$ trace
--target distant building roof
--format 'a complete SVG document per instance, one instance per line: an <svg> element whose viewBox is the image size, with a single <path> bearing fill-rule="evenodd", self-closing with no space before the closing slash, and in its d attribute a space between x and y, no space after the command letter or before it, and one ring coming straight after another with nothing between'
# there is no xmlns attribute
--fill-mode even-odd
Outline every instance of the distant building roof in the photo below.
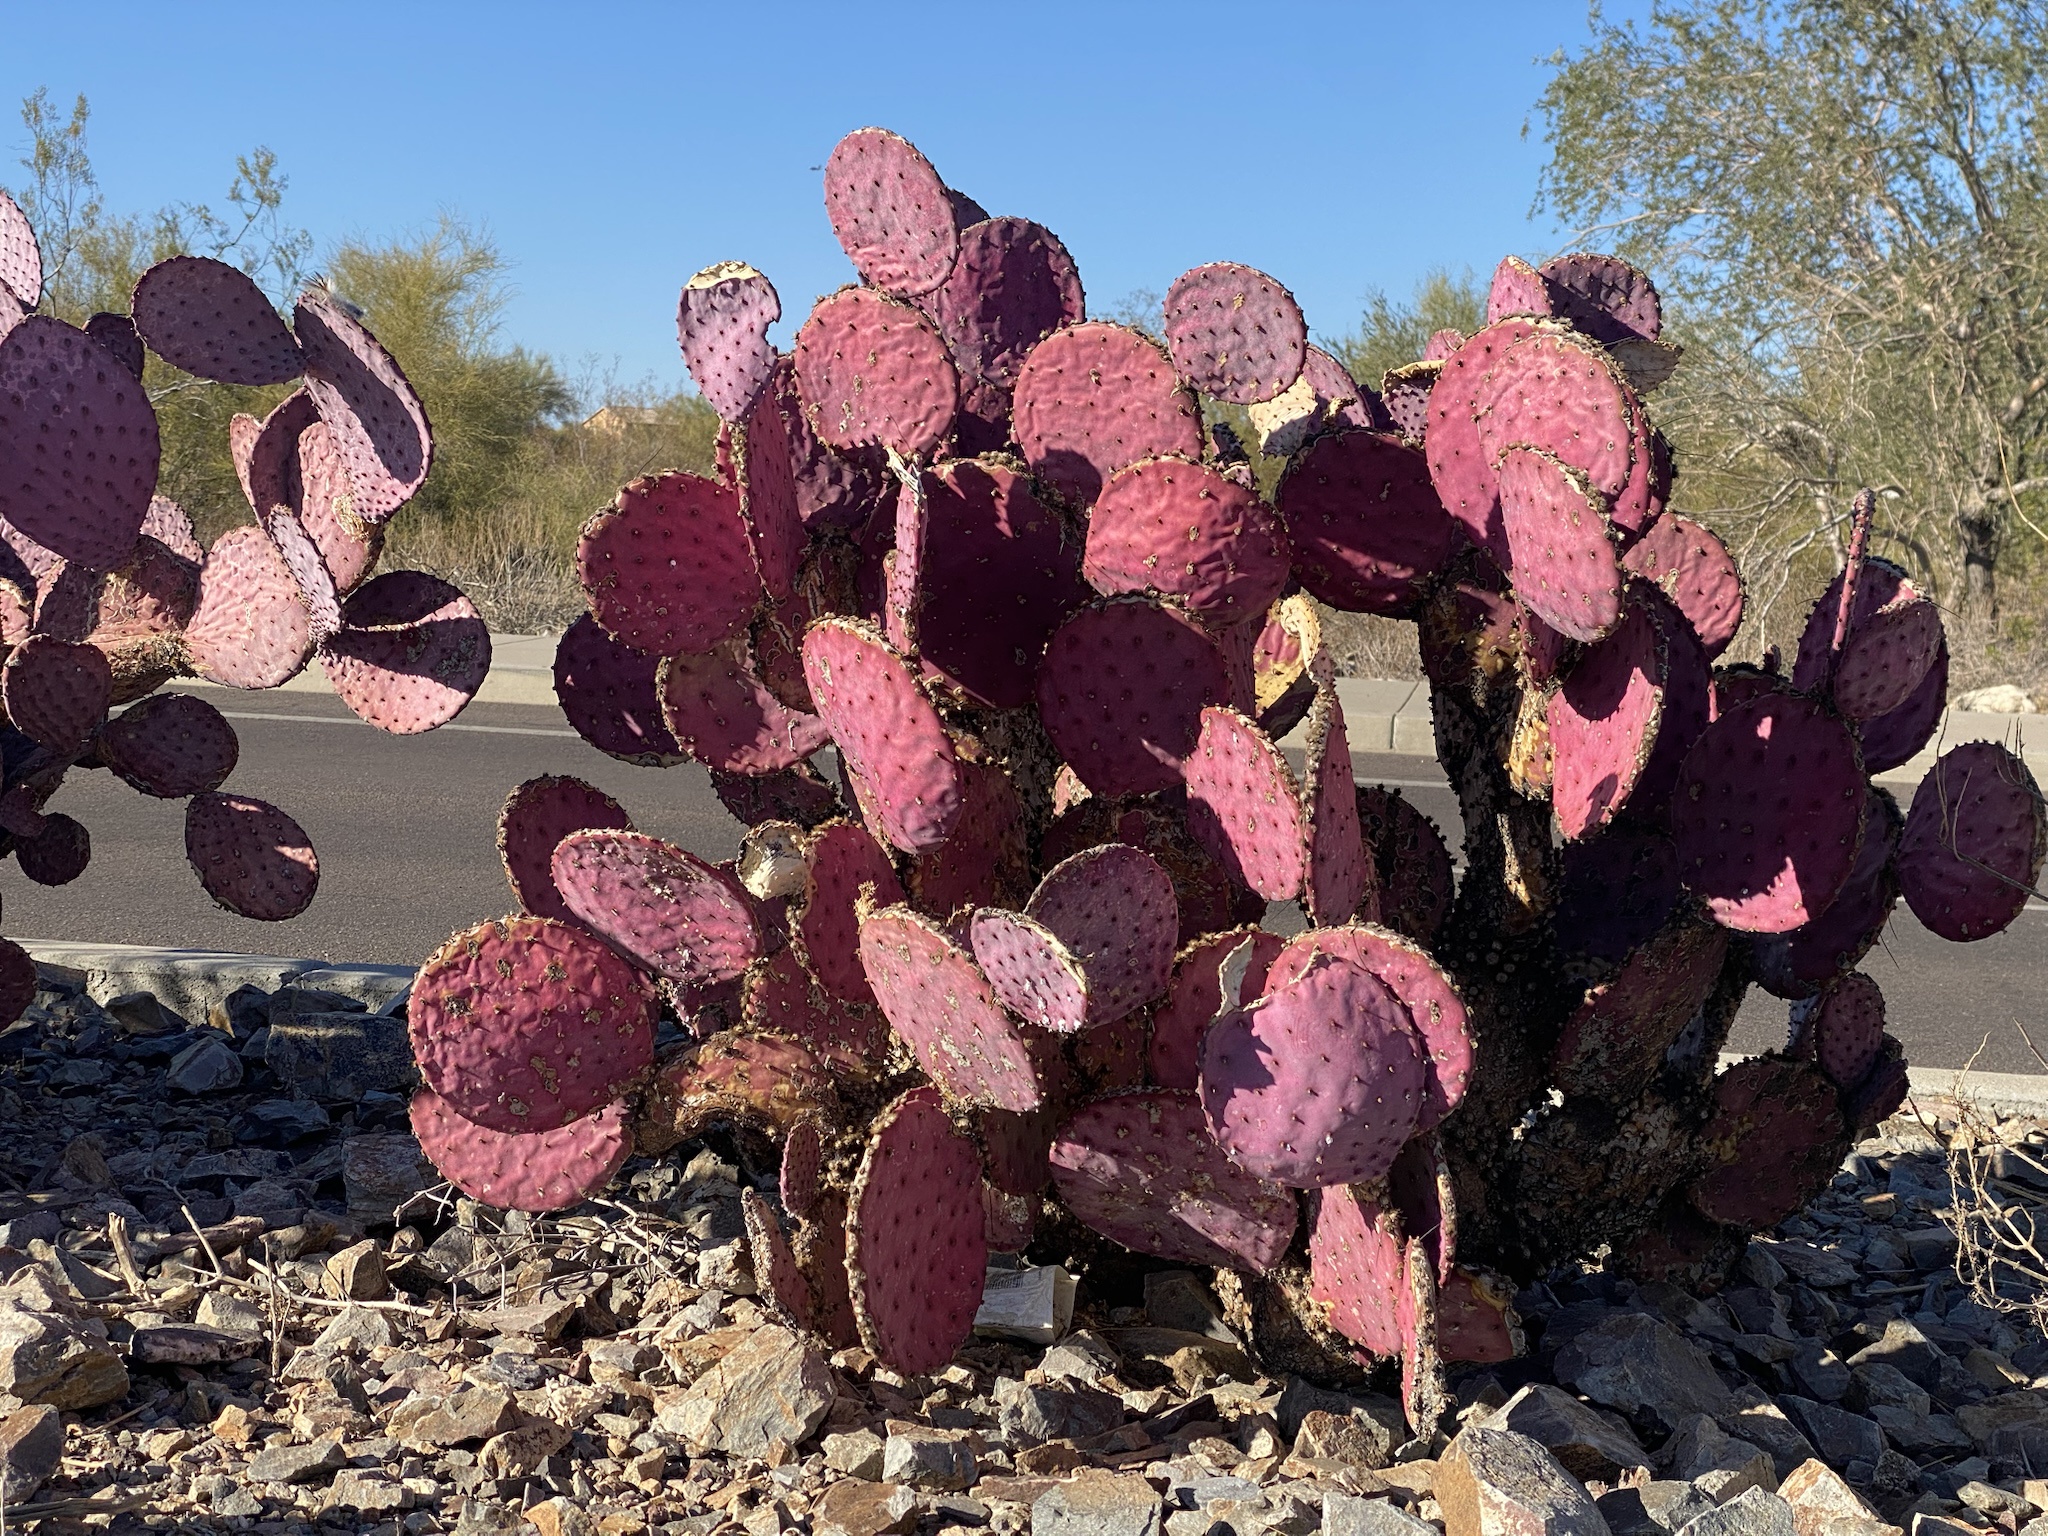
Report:
<svg viewBox="0 0 2048 1536"><path fill-rule="evenodd" d="M619 434L629 427L660 425L664 415L658 408L620 405L606 405L585 420L582 425L587 430L604 434Z"/></svg>

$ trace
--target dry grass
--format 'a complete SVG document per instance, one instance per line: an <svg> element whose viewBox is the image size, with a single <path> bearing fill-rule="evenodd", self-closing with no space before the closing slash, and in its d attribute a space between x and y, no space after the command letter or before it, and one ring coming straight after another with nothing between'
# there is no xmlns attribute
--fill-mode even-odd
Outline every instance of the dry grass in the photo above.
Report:
<svg viewBox="0 0 2048 1536"><path fill-rule="evenodd" d="M2039 1122L2001 1118L1958 1088L1955 1126L1940 1128L1954 1193L1952 1203L1938 1213L1958 1239L1955 1273L1975 1302L2039 1332L2048 1333L2048 1194L2028 1185L2048 1178L2048 1148L2033 1137ZM2023 1027L2016 1024L2029 1050L2047 1072L2048 1063ZM2022 1184L2009 1176L2015 1163L2034 1176Z"/></svg>

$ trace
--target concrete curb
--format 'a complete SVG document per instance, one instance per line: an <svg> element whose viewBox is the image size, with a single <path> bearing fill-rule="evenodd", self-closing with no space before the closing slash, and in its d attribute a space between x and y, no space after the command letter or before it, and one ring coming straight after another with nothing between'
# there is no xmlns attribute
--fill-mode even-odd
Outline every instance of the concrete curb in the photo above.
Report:
<svg viewBox="0 0 2048 1536"><path fill-rule="evenodd" d="M555 706L558 702L553 683L553 662L558 637L553 635L492 635L492 667L475 697L477 702L490 703ZM330 694L333 690L318 659L298 675L282 685L278 691ZM180 678L177 686L211 689L219 686L197 678Z"/></svg>
<svg viewBox="0 0 2048 1536"><path fill-rule="evenodd" d="M143 946L17 939L42 972L83 986L94 1001L104 1003L127 992L148 991L193 1024L205 1024L213 1005L244 984L272 992L288 984L341 993L361 1001L373 1011L381 1009L409 988L417 968L408 965L332 964L322 959Z"/></svg>

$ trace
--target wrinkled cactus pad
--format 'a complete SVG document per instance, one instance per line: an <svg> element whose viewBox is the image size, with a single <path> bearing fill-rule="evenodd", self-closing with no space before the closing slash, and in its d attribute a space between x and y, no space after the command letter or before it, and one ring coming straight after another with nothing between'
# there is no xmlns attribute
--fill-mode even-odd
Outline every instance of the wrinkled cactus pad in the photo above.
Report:
<svg viewBox="0 0 2048 1536"><path fill-rule="evenodd" d="M882 1012L928 1074L958 1100L1019 1112L1036 1108L1041 1094L1024 1033L1000 1007L971 954L929 920L902 906L875 912L860 923L859 955Z"/></svg>
<svg viewBox="0 0 2048 1536"><path fill-rule="evenodd" d="M633 831L593 829L570 833L554 848L550 867L554 885L574 917L641 966L685 985L699 985L739 975L761 952L762 937L744 893L729 875L673 844Z"/></svg>
<svg viewBox="0 0 2048 1536"><path fill-rule="evenodd" d="M464 1118L448 1100L429 1088L416 1092L410 1105L411 1124L422 1151L463 1194L497 1208L543 1213L573 1207L603 1188L632 1152L632 1138L624 1105L613 1104L567 1124L544 1131L522 1132L493 1129Z"/></svg>

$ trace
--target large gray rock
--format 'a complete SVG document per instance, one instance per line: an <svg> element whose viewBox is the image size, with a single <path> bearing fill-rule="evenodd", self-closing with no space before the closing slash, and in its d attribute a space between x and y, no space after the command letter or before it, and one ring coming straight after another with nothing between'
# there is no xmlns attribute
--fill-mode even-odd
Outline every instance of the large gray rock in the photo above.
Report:
<svg viewBox="0 0 2048 1536"><path fill-rule="evenodd" d="M1236 1336L1224 1322L1221 1308L1208 1284L1189 1270L1172 1270L1149 1273L1143 1278L1146 1321L1153 1326L1206 1334L1211 1337L1236 1342Z"/></svg>
<svg viewBox="0 0 2048 1536"><path fill-rule="evenodd" d="M208 1036L186 1047L171 1059L166 1069L166 1082L177 1092L194 1096L230 1090L241 1085L244 1075L243 1061L223 1038Z"/></svg>
<svg viewBox="0 0 2048 1536"><path fill-rule="evenodd" d="M1162 1497L1143 1476L1134 1473L1121 1475L1090 1468L1052 1487L1032 1504L1031 1536L1162 1536L1164 1517Z"/></svg>
<svg viewBox="0 0 2048 1536"><path fill-rule="evenodd" d="M1433 1491L1442 1511L1447 1536L1610 1536L1609 1527L1587 1490L1543 1446L1523 1433L1470 1425L1453 1440L1438 1463Z"/></svg>
<svg viewBox="0 0 2048 1536"><path fill-rule="evenodd" d="M1483 1421L1487 1427L1525 1434L1547 1448L1575 1478L1613 1483L1624 1469L1649 1465L1649 1458L1633 1437L1592 1408L1557 1387L1534 1382L1522 1388Z"/></svg>
<svg viewBox="0 0 2048 1536"><path fill-rule="evenodd" d="M1892 1319L1887 1321L1881 1338L1850 1357L1848 1361L1853 1379L1857 1367L1868 1364L1883 1364L1893 1367L1921 1388L1931 1391L1939 1385L1941 1363L1947 1356L1917 1325L1907 1319Z"/></svg>
<svg viewBox="0 0 2048 1536"><path fill-rule="evenodd" d="M439 1174L422 1154L416 1137L406 1133L356 1135L343 1143L343 1181L350 1214L366 1224L392 1221L397 1205L439 1181Z"/></svg>
<svg viewBox="0 0 2048 1536"><path fill-rule="evenodd" d="M1846 1469L1852 1462L1861 1461L1874 1465L1886 1447L1884 1435L1876 1423L1870 1419L1826 1404L1789 1394L1779 1396L1779 1404L1813 1444L1821 1460L1834 1467Z"/></svg>
<svg viewBox="0 0 2048 1536"><path fill-rule="evenodd" d="M1728 1435L1713 1418L1697 1414L1682 1423L1661 1452L1669 1477L1691 1483L1718 1504L1726 1503L1755 1486L1774 1493L1779 1482L1770 1455L1750 1442Z"/></svg>
<svg viewBox="0 0 2048 1536"><path fill-rule="evenodd" d="M60 1409L82 1410L118 1400L128 1392L129 1374L119 1354L107 1340L64 1317L12 1307L0 1308L0 1390L30 1404L44 1404Z"/></svg>
<svg viewBox="0 0 2048 1536"><path fill-rule="evenodd" d="M930 1490L957 1491L973 1486L978 1474L976 1459L970 1445L961 1435L908 1424L892 1425L883 1450L882 1481Z"/></svg>
<svg viewBox="0 0 2048 1536"><path fill-rule="evenodd" d="M1781 1480L1816 1454L1814 1446L1776 1403L1758 1387L1745 1386L1737 1389L1729 1409L1717 1416L1721 1427L1731 1435L1763 1449L1770 1454L1776 1475Z"/></svg>
<svg viewBox="0 0 2048 1536"><path fill-rule="evenodd" d="M1725 1504L1698 1516L1680 1530L1679 1536L1798 1536L1793 1519L1793 1511L1783 1498L1758 1488L1752 1488Z"/></svg>
<svg viewBox="0 0 2048 1536"><path fill-rule="evenodd" d="M1596 1402L1632 1417L1641 1414L1667 1431L1692 1414L1717 1415L1729 1407L1732 1395L1704 1353L1668 1326L1647 1314L1622 1312L1579 1332L1558 1351L1553 1367L1555 1376Z"/></svg>
<svg viewBox="0 0 2048 1536"><path fill-rule="evenodd" d="M22 1407L0 1420L0 1502L10 1509L28 1501L42 1484L59 1471L64 1441L64 1429L58 1408L46 1404Z"/></svg>
<svg viewBox="0 0 2048 1536"><path fill-rule="evenodd" d="M1105 1432L1123 1423L1126 1411L1120 1397L1096 1389L1029 1385L1005 1376L994 1383L993 1394L999 1424L1004 1433L1020 1445L1034 1445L1057 1439L1078 1439Z"/></svg>
<svg viewBox="0 0 2048 1536"><path fill-rule="evenodd" d="M1832 1469L1815 1459L1794 1470L1777 1491L1790 1508L1796 1536L1885 1536L1892 1527Z"/></svg>
<svg viewBox="0 0 2048 1536"><path fill-rule="evenodd" d="M417 1076L405 1023L400 1019L360 1012L333 1012L305 1015L283 1015L274 1008L263 1059L282 1084L304 1097L328 1101L353 1101L372 1091L397 1092L412 1086Z"/></svg>
<svg viewBox="0 0 2048 1536"><path fill-rule="evenodd" d="M1715 1501L1688 1482L1675 1480L1655 1480L1641 1485L1615 1488L1595 1500L1614 1536L1668 1536L1695 1518L1715 1508Z"/></svg>
<svg viewBox="0 0 2048 1536"><path fill-rule="evenodd" d="M1436 1528L1401 1510L1386 1498L1366 1498L1332 1492L1325 1495L1323 1506L1323 1536L1436 1536Z"/></svg>
<svg viewBox="0 0 2048 1536"><path fill-rule="evenodd" d="M823 1356L800 1335L780 1326L763 1326L710 1368L656 1418L657 1427L703 1450L761 1458L777 1440L796 1447L813 1433L832 1407L834 1389L831 1368Z"/></svg>
<svg viewBox="0 0 2048 1536"><path fill-rule="evenodd" d="M311 1444L274 1446L260 1451L249 1463L246 1476L253 1482L294 1484L324 1481L329 1475L347 1464L347 1457L338 1441L324 1438Z"/></svg>

